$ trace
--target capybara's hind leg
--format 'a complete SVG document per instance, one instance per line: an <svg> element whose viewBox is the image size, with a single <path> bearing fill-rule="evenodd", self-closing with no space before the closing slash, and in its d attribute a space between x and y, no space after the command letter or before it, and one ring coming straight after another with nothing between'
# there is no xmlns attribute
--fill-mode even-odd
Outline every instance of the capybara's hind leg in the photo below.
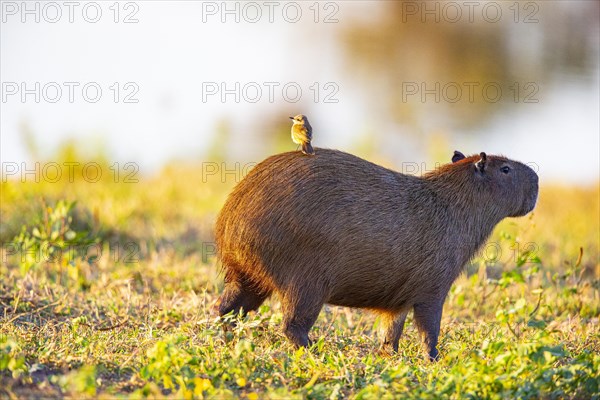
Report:
<svg viewBox="0 0 600 400"><path fill-rule="evenodd" d="M443 305L443 299L440 301L433 301L430 303L419 303L414 305L414 320L418 329L423 336L425 344L427 348L430 360L435 361L438 357L438 352L437 348Z"/></svg>
<svg viewBox="0 0 600 400"><path fill-rule="evenodd" d="M284 333L290 341L299 347L307 347L310 343L308 333L314 324L323 305L322 297L317 293L309 293L303 294L293 293L286 293L282 301L284 317L283 325Z"/></svg>
<svg viewBox="0 0 600 400"><path fill-rule="evenodd" d="M408 311L404 311L400 313L381 313L381 319L383 339L383 346L382 350L386 352L390 350L394 352L398 352L399 342L400 338L403 332L404 326Z"/></svg>
<svg viewBox="0 0 600 400"><path fill-rule="evenodd" d="M241 310L244 315L248 312L258 309L270 294L269 292L260 291L253 287L239 282L231 282L226 284L225 289L220 299L219 312L221 316L228 314L232 311L237 315Z"/></svg>

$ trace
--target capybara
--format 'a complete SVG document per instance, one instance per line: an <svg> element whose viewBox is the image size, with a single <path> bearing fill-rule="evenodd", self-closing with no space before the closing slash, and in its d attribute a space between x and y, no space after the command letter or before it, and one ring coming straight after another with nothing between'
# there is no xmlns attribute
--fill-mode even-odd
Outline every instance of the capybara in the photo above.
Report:
<svg viewBox="0 0 600 400"><path fill-rule="evenodd" d="M309 345L308 334L324 304L370 309L380 314L384 328L384 346L397 351L407 312L412 309L416 326L423 335L430 359L437 359L437 347L443 304L451 285L469 260L503 218L522 216L534 209L538 192L538 177L530 167L502 156L488 156L484 153L467 157L457 151L451 162L421 176L402 174L340 151L319 148L315 157L307 157L296 151L271 156L256 166L242 179L229 196L216 221L217 251L225 272L225 288L220 300L219 311L221 315L255 310L275 291L282 301L284 334L297 346Z"/></svg>

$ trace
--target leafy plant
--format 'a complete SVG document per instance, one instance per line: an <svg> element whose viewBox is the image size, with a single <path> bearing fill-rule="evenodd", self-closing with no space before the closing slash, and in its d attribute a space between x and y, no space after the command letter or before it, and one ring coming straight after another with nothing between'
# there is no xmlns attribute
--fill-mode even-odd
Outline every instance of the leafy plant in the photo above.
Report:
<svg viewBox="0 0 600 400"><path fill-rule="evenodd" d="M19 347L15 341L7 336L0 334L0 372L9 370L13 378L17 378L27 373L27 367L25 364L25 359L20 351Z"/></svg>
<svg viewBox="0 0 600 400"><path fill-rule="evenodd" d="M45 266L55 266L62 272L63 268L70 267L75 270L69 274L85 286L86 284L78 269L78 265L82 262L93 262L93 256L87 255L94 244L98 243L98 239L93 236L91 232L85 230L81 231L75 230L72 225L73 219L72 215L76 202L69 202L65 200L60 200L52 206L48 206L42 198L42 212L38 221L29 226L23 226L20 234L13 239L10 245L19 257L18 261L22 275L26 275L31 269L35 269ZM58 277L63 277L60 272Z"/></svg>

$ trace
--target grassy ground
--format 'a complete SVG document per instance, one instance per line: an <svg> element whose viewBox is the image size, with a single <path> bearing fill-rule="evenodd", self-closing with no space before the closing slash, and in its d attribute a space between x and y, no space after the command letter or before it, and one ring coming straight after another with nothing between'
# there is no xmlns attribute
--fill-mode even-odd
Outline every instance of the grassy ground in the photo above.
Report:
<svg viewBox="0 0 600 400"><path fill-rule="evenodd" d="M599 398L600 333L599 188L542 187L539 205L532 216L502 222L480 256L473 260L453 287L444 308L439 363L428 363L410 318L397 355L379 354L376 336L378 321L367 312L326 306L311 334L317 342L310 350L292 348L278 331L282 317L276 297L228 331L213 311L223 283L215 261L211 226L224 198L239 176L222 179L217 174L202 178L202 166L169 167L153 177L139 177L139 183L114 182L110 174L94 184L83 180L51 182L2 183L0 238L3 244L0 268L0 396L5 397L80 397L265 398L438 398L442 397L503 398ZM37 258L37 251L47 255L53 249L51 257Z"/></svg>

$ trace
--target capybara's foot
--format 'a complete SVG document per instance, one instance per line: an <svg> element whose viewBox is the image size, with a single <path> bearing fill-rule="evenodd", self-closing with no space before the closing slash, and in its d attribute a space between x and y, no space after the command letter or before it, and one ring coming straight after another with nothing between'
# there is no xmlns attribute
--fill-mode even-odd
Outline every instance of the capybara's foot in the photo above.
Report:
<svg viewBox="0 0 600 400"><path fill-rule="evenodd" d="M392 354L398 352L399 342L403 332L405 322L407 315L407 310L400 313L392 312L380 312L381 324L381 332L383 335L383 341L382 348L384 348Z"/></svg>
<svg viewBox="0 0 600 400"><path fill-rule="evenodd" d="M227 283L223 293L220 298L220 303L218 309L221 316L225 315L233 311L236 315L240 313L240 309L244 315L248 312L258 309L270 294L271 293L258 293L257 291L236 282Z"/></svg>
<svg viewBox="0 0 600 400"><path fill-rule="evenodd" d="M429 351L429 360L432 362L438 361L440 359L438 350L436 349L438 348L433 348L433 349Z"/></svg>
<svg viewBox="0 0 600 400"><path fill-rule="evenodd" d="M290 326L289 325L284 328L284 334L295 346L300 347L308 347L312 344L308 336L308 331L310 327L308 329L300 327Z"/></svg>
<svg viewBox="0 0 600 400"><path fill-rule="evenodd" d="M308 333L314 324L323 305L322 296L318 296L316 289L312 292L306 291L307 295L303 296L288 296L283 299L284 317L284 327L283 332L290 341L299 347L307 347L311 344L308 337Z"/></svg>
<svg viewBox="0 0 600 400"><path fill-rule="evenodd" d="M384 344L377 349L376 354L381 357L385 358L392 357L395 353L394 349L391 346Z"/></svg>
<svg viewBox="0 0 600 400"><path fill-rule="evenodd" d="M439 354L437 348L443 304L444 298L435 300L430 303L422 303L414 305L414 316L415 324L423 336L425 345L427 349L430 361L436 361Z"/></svg>

